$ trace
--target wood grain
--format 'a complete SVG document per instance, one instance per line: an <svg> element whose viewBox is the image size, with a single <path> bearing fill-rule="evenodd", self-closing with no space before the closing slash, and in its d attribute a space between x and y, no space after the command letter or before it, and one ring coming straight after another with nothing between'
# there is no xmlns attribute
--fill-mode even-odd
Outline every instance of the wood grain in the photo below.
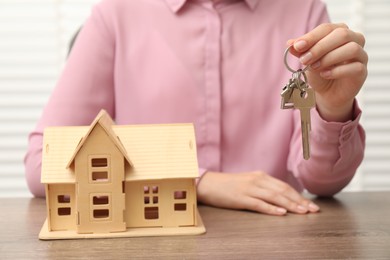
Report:
<svg viewBox="0 0 390 260"><path fill-rule="evenodd" d="M306 215L289 214L283 217L270 216L244 211L225 210L201 205L199 209L207 230L206 235L192 236L103 239L95 239L55 241L40 241L37 236L45 218L45 201L41 199L17 198L0 198L0 223L2 227L0 234L0 259L134 259L141 258L164 259L390 259L390 192L361 192L357 193L342 193L331 199L314 199L321 208L321 213Z"/></svg>

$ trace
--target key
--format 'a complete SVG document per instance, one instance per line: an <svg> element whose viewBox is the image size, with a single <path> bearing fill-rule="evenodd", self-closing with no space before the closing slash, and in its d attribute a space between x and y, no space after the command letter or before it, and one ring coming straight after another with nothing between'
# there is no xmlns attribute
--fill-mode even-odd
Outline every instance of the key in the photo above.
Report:
<svg viewBox="0 0 390 260"><path fill-rule="evenodd" d="M292 94L295 87L295 83L291 78L288 83L283 87L281 94L282 99L281 100L281 109L290 109L294 107L292 99Z"/></svg>
<svg viewBox="0 0 390 260"><path fill-rule="evenodd" d="M315 106L315 93L312 88L308 88L303 92L296 88L295 88L292 94L293 103L295 108L300 110L301 126L302 136L303 156L305 160L308 160L310 157L309 133L311 129L310 109Z"/></svg>
<svg viewBox="0 0 390 260"><path fill-rule="evenodd" d="M289 83L286 84L282 90L281 94L282 98L281 103L281 109L289 109L294 108L294 103L292 98L292 94L294 90L295 89L299 89L301 90L306 89L308 88L306 84L307 83L297 78L294 77L289 80ZM299 87L297 86L298 82L300 84Z"/></svg>

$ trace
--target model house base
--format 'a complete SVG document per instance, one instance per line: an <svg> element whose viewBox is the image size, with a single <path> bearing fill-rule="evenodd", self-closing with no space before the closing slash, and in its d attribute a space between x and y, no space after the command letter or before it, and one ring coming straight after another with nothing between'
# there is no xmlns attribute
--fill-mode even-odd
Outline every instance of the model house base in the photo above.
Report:
<svg viewBox="0 0 390 260"><path fill-rule="evenodd" d="M104 238L119 238L134 237L157 236L178 236L195 235L199 235L204 234L206 230L201 217L197 211L197 226L176 227L172 227L164 228L160 227L142 228L128 228L125 232L105 233L100 233L80 234L73 230L55 231L49 231L48 221L46 220L39 234L39 239L44 240L52 240L75 239L81 239Z"/></svg>

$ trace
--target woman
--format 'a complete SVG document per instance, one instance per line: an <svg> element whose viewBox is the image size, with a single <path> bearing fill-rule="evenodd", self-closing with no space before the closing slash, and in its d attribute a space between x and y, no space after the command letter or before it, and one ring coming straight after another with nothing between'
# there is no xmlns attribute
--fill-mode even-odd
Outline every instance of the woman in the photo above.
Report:
<svg viewBox="0 0 390 260"><path fill-rule="evenodd" d="M88 125L103 107L120 124L134 124L194 122L196 132L200 178L198 184L198 198L200 202L219 207L250 210L273 215L284 215L288 212L302 214L320 211L319 207L299 193L305 189L316 195L330 196L342 190L352 178L363 157L365 136L359 121L361 112L355 99L366 78L368 57L363 48L365 40L362 34L351 31L345 24L329 24L325 5L317 0L213 0L152 0L138 1L104 0L95 6L79 35L65 68L36 128L30 135L29 149L25 159L27 180L32 194L44 197L44 187L39 183L43 128L48 126L63 125ZM292 76L283 63L283 51L290 45L290 53L300 58L289 59L290 67L310 66L307 72L308 82L316 93L316 108L311 109L310 160L302 159L301 133L299 111L280 109L280 91Z"/></svg>

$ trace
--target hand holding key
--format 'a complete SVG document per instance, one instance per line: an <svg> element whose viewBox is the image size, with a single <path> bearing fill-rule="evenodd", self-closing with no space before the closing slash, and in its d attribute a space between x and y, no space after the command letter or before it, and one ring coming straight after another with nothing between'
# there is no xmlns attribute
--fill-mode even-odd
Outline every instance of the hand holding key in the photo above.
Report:
<svg viewBox="0 0 390 260"><path fill-rule="evenodd" d="M353 119L353 106L354 98L360 90L367 76L367 70L368 56L364 49L365 39L363 35L350 29L344 24L336 24L326 23L318 26L313 30L298 38L289 40L286 44L294 46L289 49L290 53L299 58L300 62L309 69L307 70L308 82L312 88L316 91L316 106L319 113L322 118L327 121L338 122L344 122Z"/></svg>
<svg viewBox="0 0 390 260"><path fill-rule="evenodd" d="M285 50L285 57L284 61L287 69L294 73L286 86L282 90L281 94L282 98L281 103L281 109L287 109L294 108L300 110L301 124L302 138L303 154L303 158L307 160L310 158L310 148L309 135L311 128L310 109L314 107L316 103L315 97L315 93L313 89L309 88L306 82L306 77L305 70L308 68L300 69L296 71L289 67L288 63L286 58L290 47ZM304 80L300 79L303 75Z"/></svg>

